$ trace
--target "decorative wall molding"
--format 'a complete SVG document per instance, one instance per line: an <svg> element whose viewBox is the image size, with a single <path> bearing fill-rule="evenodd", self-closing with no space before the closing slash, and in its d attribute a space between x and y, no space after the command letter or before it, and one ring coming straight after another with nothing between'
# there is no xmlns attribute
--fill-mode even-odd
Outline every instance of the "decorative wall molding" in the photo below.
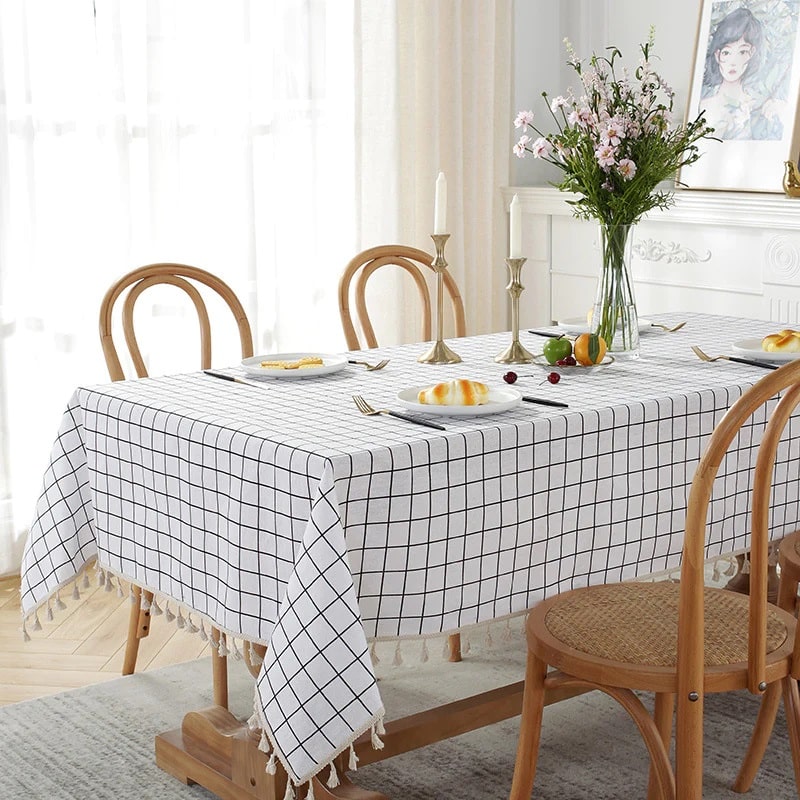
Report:
<svg viewBox="0 0 800 800"><path fill-rule="evenodd" d="M726 315L766 319L795 326L800 322L800 200L781 195L678 190L672 207L643 216L633 238L633 274L639 307L647 315L675 311L709 311ZM598 224L574 219L569 200L578 198L549 186L532 186L501 190L507 202L517 193L522 209L522 237L525 250L536 255L526 277L532 282L521 312L532 326L583 314L596 293Z"/></svg>
<svg viewBox="0 0 800 800"><path fill-rule="evenodd" d="M791 279L800 274L800 250L796 241L789 237L782 235L772 237L766 248L765 256L767 268L772 272L771 277L780 280Z"/></svg>
<svg viewBox="0 0 800 800"><path fill-rule="evenodd" d="M678 242L665 243L648 237L647 239L635 240L632 245L632 251L642 260L654 262L664 261L668 263L697 263L711 260L711 251L707 250L702 257L690 248L681 246Z"/></svg>
<svg viewBox="0 0 800 800"><path fill-rule="evenodd" d="M649 222L678 222L695 225L710 225L743 228L771 229L800 231L800 198L789 198L782 194L772 194L737 192L718 192L677 189L674 195L674 205L665 210L655 210L643 218ZM578 195L562 192L549 186L530 186L526 187L508 187L501 189L507 206L514 194L518 195L524 213L572 216L572 208L567 201L578 199Z"/></svg>

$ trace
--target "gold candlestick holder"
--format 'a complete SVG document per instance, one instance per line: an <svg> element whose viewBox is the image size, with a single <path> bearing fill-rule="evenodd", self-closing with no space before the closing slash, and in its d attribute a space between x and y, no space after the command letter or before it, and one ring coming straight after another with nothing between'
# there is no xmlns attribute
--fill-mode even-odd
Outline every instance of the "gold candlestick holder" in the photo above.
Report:
<svg viewBox="0 0 800 800"><path fill-rule="evenodd" d="M459 363L463 360L443 342L443 306L444 284L444 273L447 267L447 263L444 257L444 248L450 234L432 234L435 250L435 257L432 265L437 277L437 337L436 341L429 351L418 357L418 362L433 364L452 364Z"/></svg>
<svg viewBox="0 0 800 800"><path fill-rule="evenodd" d="M519 299L524 288L520 281L521 269L527 258L506 258L506 263L509 269L510 281L507 287L512 303L512 341L509 347L494 358L496 362L506 364L524 364L531 363L535 357L527 349L522 346L519 340Z"/></svg>

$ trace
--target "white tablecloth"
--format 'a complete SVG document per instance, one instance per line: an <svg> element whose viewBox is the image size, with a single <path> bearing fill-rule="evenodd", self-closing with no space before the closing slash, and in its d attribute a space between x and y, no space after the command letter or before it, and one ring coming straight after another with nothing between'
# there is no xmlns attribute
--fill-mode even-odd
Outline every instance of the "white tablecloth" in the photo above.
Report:
<svg viewBox="0 0 800 800"><path fill-rule="evenodd" d="M436 634L523 612L547 594L590 583L624 580L678 566L688 485L707 436L733 401L767 371L730 362L702 363L691 353L690 344L726 353L734 340L773 332L775 323L693 315L664 315L664 321L689 320L683 331L643 333L641 359L588 369L565 367L560 384L541 383L551 367L515 366L523 393L567 401L568 410L528 404L498 415L441 418L445 433L391 418L360 416L350 396L359 392L377 407L400 409L395 395L401 388L463 377L500 385L507 368L493 361L511 338L505 333L450 341L464 363L445 367L416 363L424 345L380 349L365 356L392 359L379 373L353 366L319 379L240 385L197 373L79 388L69 403L53 452L24 558L22 589L23 612L31 616L90 561L181 604L227 632L270 645L257 685L263 726L294 780L305 781L384 714L367 647L370 639ZM748 535L747 467L759 424L747 429L720 473L722 490L711 506L708 554L743 549ZM773 519L776 537L799 527L798 472L800 425L794 420L777 469ZM540 352L545 339L522 333L524 344Z"/></svg>

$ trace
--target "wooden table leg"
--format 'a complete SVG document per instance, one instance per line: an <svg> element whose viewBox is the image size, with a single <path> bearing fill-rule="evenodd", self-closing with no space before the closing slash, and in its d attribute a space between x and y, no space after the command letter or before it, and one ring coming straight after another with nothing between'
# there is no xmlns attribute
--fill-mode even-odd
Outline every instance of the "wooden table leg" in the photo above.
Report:
<svg viewBox="0 0 800 800"><path fill-rule="evenodd" d="M184 717L182 728L157 735L155 742L156 762L159 767L186 784L200 784L223 800L283 800L288 776L278 763L275 776L265 772L269 756L258 749L258 736L253 733L226 709L215 706L203 710L189 713ZM384 794L360 789L341 774L339 786L331 790L318 780L314 781L315 800L389 800ZM304 797L305 787L298 787L297 793L298 799Z"/></svg>
<svg viewBox="0 0 800 800"><path fill-rule="evenodd" d="M202 785L223 800L283 800L287 776L279 764L276 776L266 773L268 756L258 749L259 737L223 707L214 707L186 714L181 728L158 735L155 740L156 762L159 767L185 783ZM362 766L519 715L521 708L523 685L521 681L387 723L383 750L376 750L372 747L370 735L366 734L355 741L354 748ZM389 800L384 794L363 789L350 782L339 768L340 786L330 790L323 782L327 777L326 770L314 784L315 800ZM584 689L549 690L545 700L547 704L583 693ZM304 787L298 787L298 799L304 797Z"/></svg>

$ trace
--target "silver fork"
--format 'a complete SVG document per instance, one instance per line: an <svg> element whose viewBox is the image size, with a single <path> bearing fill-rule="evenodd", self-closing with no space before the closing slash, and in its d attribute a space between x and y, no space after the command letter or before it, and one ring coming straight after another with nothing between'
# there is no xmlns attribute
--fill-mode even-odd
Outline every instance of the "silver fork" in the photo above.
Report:
<svg viewBox="0 0 800 800"><path fill-rule="evenodd" d="M708 362L714 362L720 360L725 360L773 370L778 368L777 365L766 362L759 361L730 356L721 355L713 357L709 356L697 346L690 347L696 355L703 361Z"/></svg>
<svg viewBox="0 0 800 800"><path fill-rule="evenodd" d="M686 322L684 321L671 328L663 324L652 322L650 324L651 327L659 328L669 333L678 331L685 326Z"/></svg>
<svg viewBox="0 0 800 800"><path fill-rule="evenodd" d="M350 364L366 366L366 371L375 371L383 369L389 362L389 359L384 359L375 364L371 364L365 361L352 360L348 360L349 365Z"/></svg>
<svg viewBox="0 0 800 800"><path fill-rule="evenodd" d="M388 415L414 423L440 430L446 430L443 426L414 416L386 409L374 409L361 395L353 395L353 399L359 411L363 414L369 416L384 414Z"/></svg>

